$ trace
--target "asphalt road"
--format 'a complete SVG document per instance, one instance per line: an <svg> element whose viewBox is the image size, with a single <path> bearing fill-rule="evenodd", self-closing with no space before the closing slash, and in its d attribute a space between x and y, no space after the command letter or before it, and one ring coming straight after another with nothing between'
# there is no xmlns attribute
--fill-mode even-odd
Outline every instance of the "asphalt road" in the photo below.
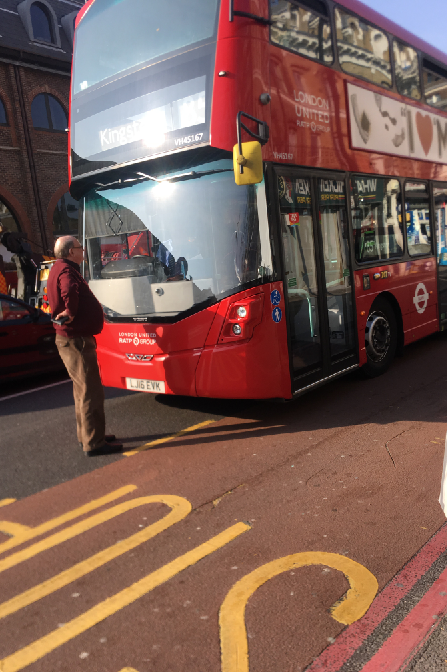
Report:
<svg viewBox="0 0 447 672"><path fill-rule="evenodd" d="M145 451L125 456L85 459L76 443L70 382L22 396L0 399L0 506L0 577L2 596L0 607L0 656L2 672L32 671L147 672L257 672L314 670L355 672L371 662L390 633L446 568L445 537L435 537L446 520L437 502L446 430L447 341L441 334L411 346L384 377L364 381L355 373L288 404L181 399L107 390L108 429L124 440L129 450L151 442ZM169 441L169 436L192 426L197 428ZM354 646L339 649L344 635ZM418 569L405 570L411 560Z"/></svg>

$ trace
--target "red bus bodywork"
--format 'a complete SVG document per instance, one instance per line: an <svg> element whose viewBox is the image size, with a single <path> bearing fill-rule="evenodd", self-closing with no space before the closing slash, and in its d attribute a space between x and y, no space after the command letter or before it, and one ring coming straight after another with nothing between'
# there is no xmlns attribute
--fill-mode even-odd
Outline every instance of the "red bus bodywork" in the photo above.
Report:
<svg viewBox="0 0 447 672"><path fill-rule="evenodd" d="M211 121L211 146L232 152L236 139L235 119L239 110L267 122L271 137L262 149L263 161L268 164L397 177L447 182L447 167L444 163L404 158L394 155L351 148L347 87L351 83L418 109L422 115L429 113L447 117L445 113L353 77L338 70L293 53L270 42L269 27L238 15L229 23L229 0L222 0L217 40ZM284 284L282 280L240 292L173 324L107 323L97 339L101 375L105 385L126 388L126 378L160 380L166 383L165 393L198 396L246 398L291 397L295 390L292 383L286 318L277 324L272 318L271 292L276 289L281 293L280 307L284 313ZM365 327L372 304L378 295L386 296L395 309L404 345L440 329L436 257L432 256L364 268L353 267L358 347L358 365L366 364ZM340 0L339 4L447 66L447 57L355 0ZM327 101L329 108L322 114L317 105L308 106L309 121L322 128L316 132L307 133L296 127L302 101ZM268 0L234 0L235 9L269 19ZM234 316L234 305L240 303L249 306L247 322ZM228 326L234 320L241 323L244 332L239 338L229 333ZM418 298L418 287L422 282L429 295ZM262 93L269 93L272 101L265 106L260 99ZM77 16L78 25L91 3L87 3ZM364 290L364 275L369 275L370 289Z"/></svg>

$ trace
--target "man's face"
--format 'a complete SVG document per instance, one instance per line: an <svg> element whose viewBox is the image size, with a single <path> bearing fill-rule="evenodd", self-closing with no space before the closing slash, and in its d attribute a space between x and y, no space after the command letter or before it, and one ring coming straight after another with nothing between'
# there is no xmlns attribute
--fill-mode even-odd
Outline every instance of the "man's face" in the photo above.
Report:
<svg viewBox="0 0 447 672"><path fill-rule="evenodd" d="M81 264L84 258L84 249L81 245L80 247L79 241L76 240L74 246L70 249L69 254L69 258L73 261L79 265Z"/></svg>

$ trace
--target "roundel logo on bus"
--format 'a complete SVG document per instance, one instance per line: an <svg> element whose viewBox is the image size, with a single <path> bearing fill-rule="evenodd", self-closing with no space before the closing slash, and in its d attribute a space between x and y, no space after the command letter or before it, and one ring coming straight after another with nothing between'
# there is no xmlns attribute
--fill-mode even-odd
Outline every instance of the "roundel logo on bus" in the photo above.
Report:
<svg viewBox="0 0 447 672"><path fill-rule="evenodd" d="M417 311L420 315L424 312L428 305L429 295L425 286L424 283L418 283L413 300Z"/></svg>
<svg viewBox="0 0 447 672"><path fill-rule="evenodd" d="M119 332L118 342L124 344L128 344L133 343L134 346L141 345L156 345L156 334L154 333L144 334L144 336L141 334L133 332Z"/></svg>

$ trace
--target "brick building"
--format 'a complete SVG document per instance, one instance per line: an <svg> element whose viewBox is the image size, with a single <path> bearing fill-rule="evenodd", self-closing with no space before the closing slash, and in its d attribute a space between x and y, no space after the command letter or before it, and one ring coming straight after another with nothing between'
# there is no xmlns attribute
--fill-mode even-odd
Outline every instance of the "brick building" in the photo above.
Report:
<svg viewBox="0 0 447 672"><path fill-rule="evenodd" d="M77 204L68 193L67 150L67 136L70 76L74 25L74 20L84 0L0 0L0 223L27 236L34 252L52 250L56 235L77 231ZM5 262L9 261L7 251L0 245Z"/></svg>

